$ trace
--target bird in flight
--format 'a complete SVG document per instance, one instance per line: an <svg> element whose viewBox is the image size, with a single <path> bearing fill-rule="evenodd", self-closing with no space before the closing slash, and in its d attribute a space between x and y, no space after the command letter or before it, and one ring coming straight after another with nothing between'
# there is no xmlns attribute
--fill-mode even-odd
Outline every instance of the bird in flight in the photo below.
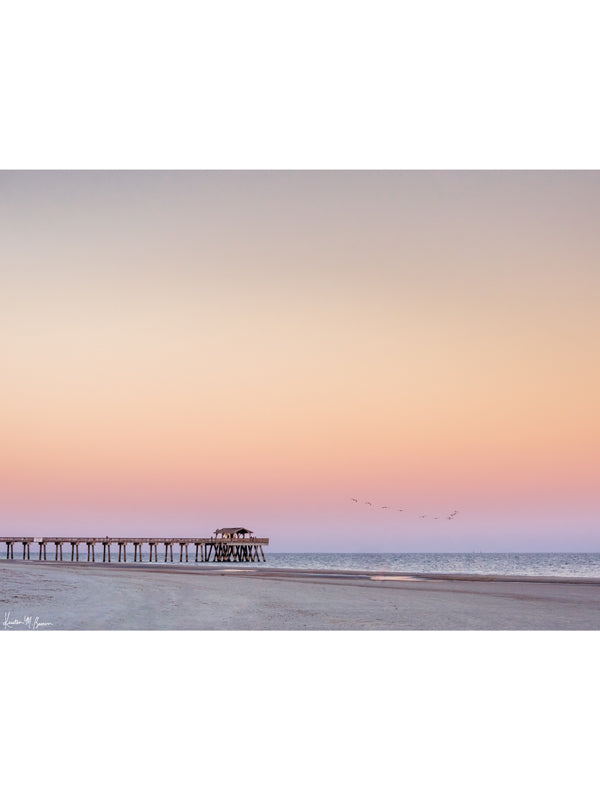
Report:
<svg viewBox="0 0 600 800"><path fill-rule="evenodd" d="M387 506L374 506L373 502L369 501L362 501L366 505L368 505L372 508L379 508L385 510L390 510L391 507ZM452 520L460 512L456 509L447 515L447 520ZM355 503L360 502L358 498L350 497L351 501ZM418 515L421 520L427 518L427 514ZM403 512L404 509L398 507L396 510L398 512ZM443 517L435 516L431 519L438 520Z"/></svg>

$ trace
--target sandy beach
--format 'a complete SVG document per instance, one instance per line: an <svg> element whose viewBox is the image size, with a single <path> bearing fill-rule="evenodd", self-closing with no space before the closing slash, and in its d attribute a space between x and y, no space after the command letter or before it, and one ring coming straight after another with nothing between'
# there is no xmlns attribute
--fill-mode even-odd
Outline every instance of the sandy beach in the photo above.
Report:
<svg viewBox="0 0 600 800"><path fill-rule="evenodd" d="M600 579L449 576L427 576L331 571L320 571L211 565L154 565L41 563L16 561L0 561L0 611L4 629L18 630L28 627L19 621L38 619L38 629L55 630L595 630L600 629Z"/></svg>

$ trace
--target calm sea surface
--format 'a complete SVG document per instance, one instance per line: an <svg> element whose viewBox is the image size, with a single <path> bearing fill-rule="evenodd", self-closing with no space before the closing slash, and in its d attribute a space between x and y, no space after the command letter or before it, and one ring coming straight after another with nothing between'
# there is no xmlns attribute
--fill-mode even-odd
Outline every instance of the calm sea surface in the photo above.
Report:
<svg viewBox="0 0 600 800"><path fill-rule="evenodd" d="M295 569L382 571L404 573L464 573L469 574L591 577L600 578L600 553L277 553L265 548L266 563L235 563L236 568L260 566ZM173 566L179 563L179 546L173 545ZM95 551L96 563L102 562L102 547L96 546ZM158 565L165 563L164 548L159 546ZM149 550L147 545L142 547L144 564L149 562ZM49 562L54 560L54 545L49 545L47 555ZM31 551L32 560L38 561L37 545L33 545ZM62 558L70 562L70 548L65 546ZM111 550L111 561L117 563L117 549L114 545ZM85 561L87 557L86 547L80 547L80 560ZM194 563L194 546L189 546L189 563ZM133 562L132 546L128 546L127 563ZM15 559L21 559L21 551L18 544L15 548ZM0 559L5 557L4 547Z"/></svg>
<svg viewBox="0 0 600 800"><path fill-rule="evenodd" d="M337 569L426 573L454 573L508 575L600 577L600 553L389 553L270 553L266 551L267 565L286 568Z"/></svg>
<svg viewBox="0 0 600 800"><path fill-rule="evenodd" d="M600 553L277 553L265 548L266 563L260 562L260 566L296 569L338 569L419 573L455 573L509 575L591 577L600 578ZM179 548L175 545L173 549L174 563L179 563ZM164 548L159 548L158 563L164 563ZM194 562L194 547L189 547L189 561ZM245 565L236 563L236 567L257 567L258 562ZM149 553L144 546L144 562L149 561ZM102 555L96 547L96 559L101 561ZM70 558L70 553L65 548L65 559ZM128 561L133 561L132 553L128 551ZM116 561L116 554L113 547L112 560ZM48 558L53 558L49 549Z"/></svg>

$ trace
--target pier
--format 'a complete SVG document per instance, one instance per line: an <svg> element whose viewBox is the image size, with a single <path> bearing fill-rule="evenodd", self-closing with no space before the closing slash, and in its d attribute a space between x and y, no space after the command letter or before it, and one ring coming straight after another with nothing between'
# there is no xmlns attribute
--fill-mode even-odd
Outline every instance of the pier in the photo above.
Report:
<svg viewBox="0 0 600 800"><path fill-rule="evenodd" d="M195 562L266 562L263 547L269 545L269 538L256 538L252 532L244 528L224 528L217 530L210 538L182 537L92 537L88 536L68 537L1 536L0 540L6 547L6 559L15 559L14 544L22 545L22 560L35 560L36 553L31 554L31 546L38 545L37 561L47 560L80 562L79 546L87 548L87 562L96 562L96 546L102 546L102 562L111 564L111 552L117 562L127 562L127 546L130 545L134 563L142 563L142 545L149 545L149 562L159 563L159 549L166 562L174 562L173 549L175 545L179 563L189 562L191 548ZM67 558L63 558L63 546L68 546L72 549L66 551ZM48 544L51 548L48 555Z"/></svg>

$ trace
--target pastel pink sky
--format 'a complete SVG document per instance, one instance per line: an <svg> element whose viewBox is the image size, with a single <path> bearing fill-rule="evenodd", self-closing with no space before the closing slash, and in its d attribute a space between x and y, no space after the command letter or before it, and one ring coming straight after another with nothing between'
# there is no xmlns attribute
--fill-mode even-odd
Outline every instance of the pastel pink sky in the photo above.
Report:
<svg viewBox="0 0 600 800"><path fill-rule="evenodd" d="M206 534L220 526L240 524L272 538L272 550L597 550L600 515L600 235L600 175L582 172L199 172L195 173L9 172L0 173L0 528L11 529L173 530ZM450 522L444 517L456 507L461 512Z"/></svg>

